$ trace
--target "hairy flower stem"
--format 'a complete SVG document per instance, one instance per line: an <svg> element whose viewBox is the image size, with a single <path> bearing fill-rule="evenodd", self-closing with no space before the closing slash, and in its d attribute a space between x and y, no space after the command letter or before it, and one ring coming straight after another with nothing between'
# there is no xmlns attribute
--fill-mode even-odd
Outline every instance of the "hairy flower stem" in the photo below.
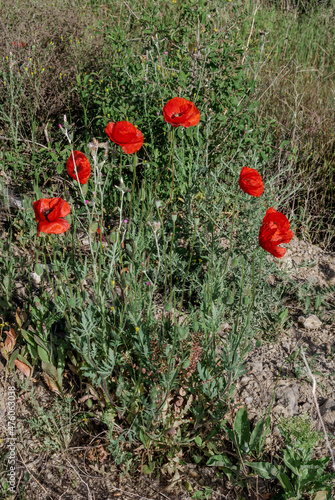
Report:
<svg viewBox="0 0 335 500"><path fill-rule="evenodd" d="M170 283L171 299L172 301L172 287L173 289L172 278L173 273L172 270L172 253L175 236L175 220L173 220L173 232L171 241L170 254Z"/></svg>
<svg viewBox="0 0 335 500"><path fill-rule="evenodd" d="M226 260L224 269L223 274L225 274L230 256L231 254L233 237L233 233L234 225L236 210L236 206L239 194L239 191L238 191L234 201L233 212L232 224L230 238L230 244L228 254Z"/></svg>
<svg viewBox="0 0 335 500"><path fill-rule="evenodd" d="M174 127L171 133L171 144L170 161L172 169L173 175L172 184L172 188L173 190L174 174L174 160L173 162L174 156L175 136L175 129ZM158 197L157 194L157 190L160 179L165 171L167 167L167 164L166 164L159 175L155 183L155 187L154 189L155 195L154 197L155 201ZM165 210L169 203L169 201L164 208L162 212L162 214L163 214ZM148 216L148 218L151 212L151 210L152 206L149 211ZM172 192L171 190L171 194L172 196Z"/></svg>
<svg viewBox="0 0 335 500"><path fill-rule="evenodd" d="M133 157L133 179L131 196L130 203L130 214L129 218L131 222L132 214L132 203L135 186L136 176L137 157L136 152Z"/></svg>
<svg viewBox="0 0 335 500"><path fill-rule="evenodd" d="M249 324L251 311L254 305L256 293L256 290L260 281L261 276L262 264L263 254L264 256L264 251L262 248L261 251L260 262L257 282L255 283L254 271L255 263L255 258L258 247L257 247L254 253L253 260L253 271L252 277L253 275L252 282L253 286L252 293L252 299L250 302L249 308L247 316L247 327Z"/></svg>
<svg viewBox="0 0 335 500"><path fill-rule="evenodd" d="M170 158L171 163L172 175L172 180L170 197L163 210L162 209L162 213L163 215L168 205L172 202L173 196L174 178L175 174L174 165L174 158L175 138L175 127L172 131L171 140L172 144L171 147L171 160Z"/></svg>
<svg viewBox="0 0 335 500"><path fill-rule="evenodd" d="M162 232L163 245L164 253L164 265L165 269L164 286L165 290L164 297L166 297L167 287L167 252L166 241L165 236L164 225L161 213L160 212L158 207L157 209L158 215L160 220Z"/></svg>
<svg viewBox="0 0 335 500"><path fill-rule="evenodd" d="M196 234L197 234L197 226L195 226L191 248L189 261L188 264L187 270L184 276L182 291L182 295L180 303L180 309L182 309L184 294L185 284L186 280L186 276L188 275L192 259L194 246Z"/></svg>
<svg viewBox="0 0 335 500"><path fill-rule="evenodd" d="M91 224L93 220L93 212L92 210L92 215L90 212L88 206L85 202L85 198L79 179L78 173L76 168L76 164L74 156L74 152L72 146L72 141L68 134L68 130L66 128L65 131L65 135L71 147L71 153L74 166L74 171L76 175L79 188L83 203L86 209L88 216L89 220L89 224ZM95 276L95 278L98 282L99 278L96 264L96 260L94 250L92 244L92 238L90 232L88 232L88 238L89 242L90 250L93 260L93 268ZM94 205L93 209L94 209L95 205L95 202ZM97 184L96 187L97 189Z"/></svg>

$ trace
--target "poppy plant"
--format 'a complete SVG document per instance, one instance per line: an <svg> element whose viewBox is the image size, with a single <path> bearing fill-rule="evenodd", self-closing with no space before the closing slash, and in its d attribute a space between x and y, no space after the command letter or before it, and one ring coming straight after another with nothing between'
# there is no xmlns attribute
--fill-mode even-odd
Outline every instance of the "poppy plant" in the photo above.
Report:
<svg viewBox="0 0 335 500"><path fill-rule="evenodd" d="M141 131L137 129L134 125L127 121L120 121L115 123L113 122L108 123L105 131L111 141L121 146L123 150L126 154L132 154L138 151L142 147L144 139Z"/></svg>
<svg viewBox="0 0 335 500"><path fill-rule="evenodd" d="M289 243L293 236L293 233L290 229L290 225L289 221L285 215L277 211L272 207L267 210L267 211L259 232L259 243L262 248L276 257L280 258L284 256L287 249L277 246L282 243Z"/></svg>
<svg viewBox="0 0 335 500"><path fill-rule="evenodd" d="M57 198L47 198L38 200L33 203L33 207L35 215L35 220L38 221L37 234L39 236L41 231L48 234L60 234L66 232L70 227L69 222L64 219L71 211L69 203L59 197Z"/></svg>
<svg viewBox="0 0 335 500"><path fill-rule="evenodd" d="M175 127L182 126L186 128L197 125L200 120L200 113L196 107L192 102L185 99L184 98L174 97L166 103L166 104L163 108L163 116L165 121Z"/></svg>
<svg viewBox="0 0 335 500"><path fill-rule="evenodd" d="M82 153L78 151L73 151L67 161L66 165L67 171L71 178L78 180L80 184L86 184L89 178L91 171L91 167L89 161L86 156ZM76 172L74 171L76 166Z"/></svg>
<svg viewBox="0 0 335 500"><path fill-rule="evenodd" d="M264 188L262 178L261 176L255 169L247 167L243 167L240 174L239 181L239 185L242 190L248 194L252 196L259 197L263 194Z"/></svg>

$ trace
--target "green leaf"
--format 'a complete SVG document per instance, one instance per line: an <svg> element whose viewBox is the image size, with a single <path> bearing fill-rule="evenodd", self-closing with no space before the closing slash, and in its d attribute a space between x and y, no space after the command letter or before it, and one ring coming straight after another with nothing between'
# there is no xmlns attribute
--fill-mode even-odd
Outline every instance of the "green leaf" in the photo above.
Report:
<svg viewBox="0 0 335 500"><path fill-rule="evenodd" d="M93 234L97 231L98 227L98 223L95 222L93 223L89 226L89 231L92 235Z"/></svg>
<svg viewBox="0 0 335 500"><path fill-rule="evenodd" d="M301 461L294 450L292 449L285 449L284 452L284 462L287 467L292 470L293 473L298 476L300 475L301 465Z"/></svg>
<svg viewBox="0 0 335 500"><path fill-rule="evenodd" d="M54 379L57 380L57 371L54 365L48 361L49 362L46 362L42 360L42 361L41 365L44 372L45 372Z"/></svg>
<svg viewBox="0 0 335 500"><path fill-rule="evenodd" d="M14 364L14 361L18 358L19 354L19 350L17 348L11 355L7 365L9 369L12 369Z"/></svg>
<svg viewBox="0 0 335 500"><path fill-rule="evenodd" d="M260 151L262 159L266 162L268 162L268 157L264 152L263 150Z"/></svg>
<svg viewBox="0 0 335 500"><path fill-rule="evenodd" d="M279 475L278 473L277 477L283 487L285 491L285 492L294 493L294 489L289 479L289 478L285 472L279 472Z"/></svg>
<svg viewBox="0 0 335 500"><path fill-rule="evenodd" d="M279 148L282 148L291 142L287 140L285 140L280 144Z"/></svg>
<svg viewBox="0 0 335 500"><path fill-rule="evenodd" d="M246 465L254 470L256 474L265 479L270 479L277 476L278 474L278 467L273 464L266 462L252 462L244 461L245 465Z"/></svg>
<svg viewBox="0 0 335 500"><path fill-rule="evenodd" d="M150 442L150 438L146 435L142 428L140 430L140 439L144 446L147 447ZM150 473L153 471L149 472Z"/></svg>
<svg viewBox="0 0 335 500"><path fill-rule="evenodd" d="M237 441L237 444L240 450L247 452L249 449L248 442L249 444L250 430L250 424L248 418L246 407L243 407L237 412L234 423L234 429Z"/></svg>
<svg viewBox="0 0 335 500"><path fill-rule="evenodd" d="M224 455L220 454L221 455L215 455L209 458L209 459L206 464L207 466L226 467L231 467L232 465L228 457Z"/></svg>
<svg viewBox="0 0 335 500"><path fill-rule="evenodd" d="M172 302L168 302L165 306L164 309L166 312L170 312L172 308Z"/></svg>
<svg viewBox="0 0 335 500"><path fill-rule="evenodd" d="M70 306L74 308L76 307L77 303L76 298L74 297L70 297L69 302Z"/></svg>
<svg viewBox="0 0 335 500"><path fill-rule="evenodd" d="M38 354L41 360L46 363L50 364L49 353L40 346L38 344L37 348Z"/></svg>
<svg viewBox="0 0 335 500"><path fill-rule="evenodd" d="M41 338L34 334L34 339L37 344L47 351L48 349L47 345L42 341L42 340Z"/></svg>
<svg viewBox="0 0 335 500"><path fill-rule="evenodd" d="M197 444L200 448L202 444L202 440L200 436L196 436L195 441L196 445Z"/></svg>
<svg viewBox="0 0 335 500"><path fill-rule="evenodd" d="M87 193L88 189L88 183L86 183L82 185L82 190L84 197Z"/></svg>
<svg viewBox="0 0 335 500"><path fill-rule="evenodd" d="M64 169L64 165L60 163L58 163L56 167L56 170L58 174L62 174Z"/></svg>
<svg viewBox="0 0 335 500"><path fill-rule="evenodd" d="M264 419L261 419L256 425L250 436L249 447L251 451L254 451L258 446L262 437L264 425Z"/></svg>
<svg viewBox="0 0 335 500"><path fill-rule="evenodd" d="M150 474L148 475L152 474L153 471L155 467L155 464L153 463L148 466L146 465L143 466L142 471L146 474Z"/></svg>
<svg viewBox="0 0 335 500"><path fill-rule="evenodd" d="M41 265L37 263L35 266L35 272L38 276L42 276L44 271Z"/></svg>

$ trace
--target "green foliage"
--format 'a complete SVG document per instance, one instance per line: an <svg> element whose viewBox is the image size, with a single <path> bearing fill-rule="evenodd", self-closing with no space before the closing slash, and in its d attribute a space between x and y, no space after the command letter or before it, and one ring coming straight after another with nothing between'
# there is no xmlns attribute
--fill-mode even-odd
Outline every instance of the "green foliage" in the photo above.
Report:
<svg viewBox="0 0 335 500"><path fill-rule="evenodd" d="M22 278L27 294L19 304L24 312L16 316L17 345L9 357L8 368L18 359L43 371L50 388L63 396L66 365L80 388L85 382L96 396L87 398L87 406L101 405L113 460L125 472L139 470L146 474L163 474L177 482L189 457L196 463L219 467L228 478L243 489L253 475L279 481L286 497L327 486L326 459L312 460L314 440L303 429L304 442L283 424L282 431L287 442L282 464L266 462L264 446L271 419L262 417L251 430L246 408L239 409L231 428L226 421L226 413L233 403L236 380L246 371L246 358L256 338L258 347L263 333L283 328L291 320L284 300L289 278L265 257L258 243L259 228L268 207L280 208L291 198L292 188L286 177L291 167L283 168L279 176L265 168L274 153L270 131L274 122L268 119L257 125L257 105L253 100L255 85L242 64L246 51L238 26L243 26L242 3L229 6L192 0L176 5L167 3L163 14L160 2L153 2L150 17L138 2L135 16L120 10L119 22L101 23L99 32L104 41L101 51L106 64L86 72L76 65L75 83L68 92L79 105L67 110L71 125L64 116L49 145L37 145L37 101L31 111L32 149L28 152L26 132L18 139L19 100L22 74L9 71L11 98L9 109L2 101L1 111L14 142L10 151L1 151L0 163L22 190L30 189L17 213L7 206L5 256L0 255L1 305L6 321L14 318L16 302L15 283ZM30 419L30 426L41 436L45 449L66 450L77 424L69 399L57 400L48 413L35 405L37 416ZM37 236L32 203L36 198L62 196L71 205L70 228L65 234ZM192 100L200 110L201 121L197 127L173 128L163 121L162 106L176 94ZM144 133L144 146L130 158L103 133L108 121L129 120ZM65 166L73 148L82 151L90 160L93 174L84 186L68 178ZM244 164L259 170L264 179L265 191L261 198L253 198L239 190L238 178ZM299 293L312 299L304 308L321 312L327 302L319 290L314 294L309 289ZM222 437L229 441L233 458L222 452ZM192 498L210 498L210 487L194 493ZM15 242L26 256L9 253ZM269 285L265 277L276 274L276 288ZM93 136L100 144L96 155L92 149Z"/></svg>
<svg viewBox="0 0 335 500"><path fill-rule="evenodd" d="M59 399L57 396L54 400L51 408L47 410L41 407L32 391L30 395L30 400L35 413L28 419L28 423L31 428L40 439L40 443L41 449L49 451L65 451L69 446L73 435L80 422L84 421L84 415L75 413L74 410L74 400L70 398Z"/></svg>

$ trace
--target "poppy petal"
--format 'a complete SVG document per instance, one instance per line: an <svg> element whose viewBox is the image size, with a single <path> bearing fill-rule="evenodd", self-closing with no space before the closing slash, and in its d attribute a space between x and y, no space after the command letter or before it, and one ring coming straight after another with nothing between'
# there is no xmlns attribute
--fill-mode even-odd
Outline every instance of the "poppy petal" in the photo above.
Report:
<svg viewBox="0 0 335 500"><path fill-rule="evenodd" d="M123 151L128 154L132 154L138 151L142 147L144 139L141 131L137 129L134 125L129 122L125 121L121 121L116 123L110 122L107 126L105 130L106 133L111 140L122 147Z"/></svg>
<svg viewBox="0 0 335 500"><path fill-rule="evenodd" d="M200 120L200 113L194 104L194 103L183 98L175 97L168 101L163 108L163 116L165 121L175 127L182 125L186 128L193 126L198 124Z"/></svg>
<svg viewBox="0 0 335 500"><path fill-rule="evenodd" d="M39 221L37 229L38 233L41 232L49 234L60 234L66 232L70 227L70 226L69 222L64 219L60 218L54 221L50 222L44 221Z"/></svg>
<svg viewBox="0 0 335 500"><path fill-rule="evenodd" d="M71 178L78 180L80 184L86 184L90 176L91 172L91 167L88 159L82 152L78 151L73 151L67 161L66 165L67 171ZM76 168L77 173L75 173L75 166Z"/></svg>
<svg viewBox="0 0 335 500"><path fill-rule="evenodd" d="M252 196L258 197L262 195L264 190L264 187L261 175L254 169L247 167L243 167L240 174L239 181L239 185L242 190L248 194Z"/></svg>
<svg viewBox="0 0 335 500"><path fill-rule="evenodd" d="M277 211L272 207L267 210L267 211L259 232L259 243L261 247L279 259L284 256L287 249L277 246L282 243L287 243L293 238L293 233L290 229L290 224L285 215Z"/></svg>

